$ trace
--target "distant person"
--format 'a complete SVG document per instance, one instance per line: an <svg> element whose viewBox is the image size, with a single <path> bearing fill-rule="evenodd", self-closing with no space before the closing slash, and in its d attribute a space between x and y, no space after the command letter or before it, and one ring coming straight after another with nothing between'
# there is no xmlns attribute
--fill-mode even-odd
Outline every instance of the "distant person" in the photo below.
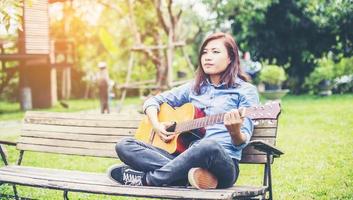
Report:
<svg viewBox="0 0 353 200"><path fill-rule="evenodd" d="M242 56L242 58L240 60L240 65L243 70L244 71L253 79L254 79L256 75L261 69L261 63L252 61L251 58L250 52L246 51Z"/></svg>
<svg viewBox="0 0 353 200"><path fill-rule="evenodd" d="M101 108L101 113L110 113L109 104L109 81L110 83L107 67L105 62L99 62L98 66L100 70L99 70L97 79L99 90L99 96Z"/></svg>

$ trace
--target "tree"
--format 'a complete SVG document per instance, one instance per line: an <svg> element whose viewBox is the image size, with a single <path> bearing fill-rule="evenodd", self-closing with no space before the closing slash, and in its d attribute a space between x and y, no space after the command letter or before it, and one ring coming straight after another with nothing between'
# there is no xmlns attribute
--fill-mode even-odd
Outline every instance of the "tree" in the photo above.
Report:
<svg viewBox="0 0 353 200"><path fill-rule="evenodd" d="M133 49L131 50L143 52L153 63L156 67L157 70L156 75L156 86L162 88L171 87L172 81L173 71L172 71L174 55L177 47L180 47L185 45L186 38L179 38L180 27L182 24L180 23L183 10L180 6L174 4L173 0L164 1L156 0L153 2L141 2L130 0L128 0L129 10L129 24L134 35L135 43ZM148 14L149 18L146 19L146 7L156 11L154 15Z"/></svg>
<svg viewBox="0 0 353 200"><path fill-rule="evenodd" d="M253 52L261 58L270 60L270 62L276 62L281 65L290 64L286 70L289 75L289 85L294 93L306 91L303 87L304 80L313 70L315 66L315 60L321 57L329 51L333 51L337 54L342 53L347 56L352 55L352 30L347 28L353 26L352 21L353 11L352 6L344 3L346 1L332 1L328 3L327 1L316 1L318 10L322 9L325 11L310 11L310 4L303 1L298 2L291 0L282 0L271 5L265 14L265 20L261 22L256 21L249 26L254 30L255 34L248 38L249 44ZM332 12L337 9L336 15ZM346 5L345 9L342 8Z"/></svg>
<svg viewBox="0 0 353 200"><path fill-rule="evenodd" d="M255 21L260 22L264 21L266 12L269 6L278 1L279 0L265 0L261 1L251 0L243 0L235 1L219 0L215 1L209 0L204 0L205 5L209 8L210 15L214 17L206 20L212 20L214 21L211 26L211 30L216 30L227 31L232 32L240 48L240 49L249 50L248 38L256 34L251 28L250 25Z"/></svg>
<svg viewBox="0 0 353 200"><path fill-rule="evenodd" d="M80 8L85 7L84 2L72 2L72 9L68 6L64 6L65 13L64 18L51 24L52 34L53 38L70 38L76 43L77 59L77 63L80 67L80 71L86 72L90 76L95 73L97 63L102 60L106 61L112 78L119 83L123 83L126 77L131 50L143 52L139 54L134 54L135 60L132 76L133 81L144 80L150 79L156 76L156 86L162 88L166 88L171 86L171 77L175 71L172 67L181 68L174 65L182 63L186 68L190 62L180 62L181 58L184 58L183 51L179 51L178 47L187 44L193 44L197 36L202 32L198 25L205 24L200 21L195 25L194 21L199 18L189 9L193 6L187 3L176 3L172 0L164 1L159 0L151 1L140 1L128 0L117 2L106 0L90 0L96 8L102 7L99 18L96 24L92 25L84 20L89 10L85 9L87 13L81 13Z"/></svg>
<svg viewBox="0 0 353 200"><path fill-rule="evenodd" d="M304 79L314 69L316 60L329 52L333 52L337 61L342 57L348 57L352 55L353 51L353 19L353 5L351 0L315 0L311 1L301 0L267 0L263 1L249 0L232 1L220 0L215 1L203 0L204 3L215 10L212 15L215 16L215 27L220 27L224 24L231 23L232 31L239 45L241 50L245 50L250 51L255 60L269 60L270 63L278 64L284 66L289 76L288 84L294 93L306 91L303 85Z"/></svg>

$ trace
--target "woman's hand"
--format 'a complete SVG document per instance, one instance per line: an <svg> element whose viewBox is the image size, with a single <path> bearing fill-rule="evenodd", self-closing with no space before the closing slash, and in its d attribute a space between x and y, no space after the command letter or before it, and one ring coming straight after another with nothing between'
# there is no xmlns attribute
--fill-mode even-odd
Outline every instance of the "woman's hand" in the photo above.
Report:
<svg viewBox="0 0 353 200"><path fill-rule="evenodd" d="M244 121L245 109L239 109L241 110L235 109L234 109L224 115L224 124L229 132L231 136L234 143L238 145L239 144L243 144L241 143L245 142L246 137L242 132L241 134L241 129L240 129Z"/></svg>
<svg viewBox="0 0 353 200"><path fill-rule="evenodd" d="M229 112L227 112L224 116L224 124L228 130L229 132L233 132L240 131L240 128L243 122L243 118L240 113L239 110L235 109L234 109Z"/></svg>
<svg viewBox="0 0 353 200"><path fill-rule="evenodd" d="M152 125L154 130L158 135L161 139L163 141L166 143L170 142L175 136L175 133L166 131L166 129L172 125L174 124L171 122L159 122L157 113L158 111L156 107L152 106L151 106L146 109L146 114L148 117Z"/></svg>
<svg viewBox="0 0 353 200"><path fill-rule="evenodd" d="M155 132L158 134L162 141L164 141L166 143L170 142L175 136L175 132L170 132L166 131L167 128L173 125L173 122L159 122L153 127Z"/></svg>

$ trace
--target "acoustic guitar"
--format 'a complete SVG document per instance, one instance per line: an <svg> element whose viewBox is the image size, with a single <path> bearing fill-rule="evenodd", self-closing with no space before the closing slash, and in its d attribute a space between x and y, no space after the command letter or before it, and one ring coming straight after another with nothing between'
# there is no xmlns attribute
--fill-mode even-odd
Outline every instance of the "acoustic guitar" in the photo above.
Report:
<svg viewBox="0 0 353 200"><path fill-rule="evenodd" d="M223 123L225 113L206 116L204 112L201 109L197 108L190 103L185 104L182 106L175 109L165 102L160 106L160 110L158 114L158 118L160 122L174 122L174 125L168 128L167 131L176 133L175 137L169 142L164 142L154 130L147 116L146 115L140 123L135 135L136 139L160 148L163 149L172 154L174 153L179 154L186 150L192 141L202 138L205 133L204 127L218 123ZM253 107L249 107L245 109L245 114L244 116L254 120L265 119L277 119L281 109L279 102L272 102L261 106Z"/></svg>

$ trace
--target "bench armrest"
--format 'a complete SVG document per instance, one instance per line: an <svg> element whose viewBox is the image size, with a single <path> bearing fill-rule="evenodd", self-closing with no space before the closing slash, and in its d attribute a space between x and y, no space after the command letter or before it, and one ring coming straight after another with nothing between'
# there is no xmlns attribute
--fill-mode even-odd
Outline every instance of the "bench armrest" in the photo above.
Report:
<svg viewBox="0 0 353 200"><path fill-rule="evenodd" d="M253 140L249 142L249 146L250 145L254 146L255 149L269 154L274 156L275 157L281 157L279 156L285 153L283 152L274 146L261 140Z"/></svg>
<svg viewBox="0 0 353 200"><path fill-rule="evenodd" d="M16 146L18 144L16 142L8 141L0 140L0 144L3 144L12 146Z"/></svg>

